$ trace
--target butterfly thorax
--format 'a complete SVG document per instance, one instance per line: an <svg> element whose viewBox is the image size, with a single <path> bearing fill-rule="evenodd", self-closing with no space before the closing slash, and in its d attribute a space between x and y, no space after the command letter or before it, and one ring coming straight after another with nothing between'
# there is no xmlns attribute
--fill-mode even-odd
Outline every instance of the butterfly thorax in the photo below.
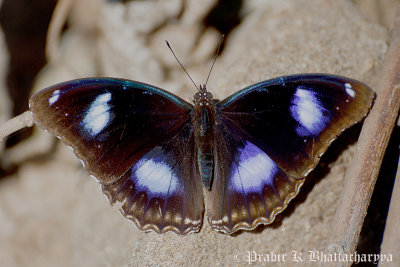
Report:
<svg viewBox="0 0 400 267"><path fill-rule="evenodd" d="M212 94L206 90L205 84L204 86L200 86L199 92L194 95L194 104L195 106L192 120L194 125L196 150L197 155L198 169L204 185L210 191L212 182L214 166L213 148L214 140L215 107Z"/></svg>

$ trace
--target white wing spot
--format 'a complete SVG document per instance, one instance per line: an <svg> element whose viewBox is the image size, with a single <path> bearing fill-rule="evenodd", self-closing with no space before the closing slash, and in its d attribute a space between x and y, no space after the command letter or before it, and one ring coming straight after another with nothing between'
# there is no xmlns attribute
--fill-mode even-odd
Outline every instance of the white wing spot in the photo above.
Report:
<svg viewBox="0 0 400 267"><path fill-rule="evenodd" d="M348 95L349 95L353 98L355 97L355 93L354 89L353 89L351 84L349 83L345 83L345 89Z"/></svg>
<svg viewBox="0 0 400 267"><path fill-rule="evenodd" d="M50 106L51 106L59 99L61 91L60 93L60 90L55 90L52 94L48 100Z"/></svg>
<svg viewBox="0 0 400 267"><path fill-rule="evenodd" d="M155 161L151 158L146 160L143 162L137 162L140 166L136 169L135 174L137 181L137 185L141 188L152 194L160 194L165 195L169 192L170 194L176 191L178 187L179 182L177 177L170 167L167 163L162 161L160 162Z"/></svg>
<svg viewBox="0 0 400 267"><path fill-rule="evenodd" d="M265 153L253 144L247 141L245 147L237 152L240 153L239 160L239 166L234 165L233 171L232 184L236 191L241 191L241 190L253 192L260 191L265 184L273 186L273 178L277 170L275 163Z"/></svg>
<svg viewBox="0 0 400 267"><path fill-rule="evenodd" d="M303 128L299 126L296 130L300 136L306 136L310 134L315 135L319 134L324 128L328 122L328 118L324 116L323 111L326 111L314 92L305 88L298 87L292 99L290 110L293 117ZM304 131L304 128L307 130L308 131Z"/></svg>
<svg viewBox="0 0 400 267"><path fill-rule="evenodd" d="M95 136L101 132L108 124L110 120L110 111L109 113L110 106L108 103L111 99L111 93L107 92L97 97L93 102L89 108L83 120L83 127L88 131L90 135Z"/></svg>

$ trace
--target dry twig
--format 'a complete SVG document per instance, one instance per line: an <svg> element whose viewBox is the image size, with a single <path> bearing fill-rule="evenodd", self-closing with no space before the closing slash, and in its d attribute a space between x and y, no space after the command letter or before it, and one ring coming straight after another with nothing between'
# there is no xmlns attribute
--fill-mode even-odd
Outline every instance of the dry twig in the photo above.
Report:
<svg viewBox="0 0 400 267"><path fill-rule="evenodd" d="M2 125L0 127L0 143L2 143L5 138L9 135L23 128L27 127L31 127L33 124L33 119L30 111L26 111L20 115L13 118L9 120Z"/></svg>
<svg viewBox="0 0 400 267"><path fill-rule="evenodd" d="M344 187L333 222L331 240L329 248L327 249L328 253L338 253L350 255L355 252L359 236L380 168L380 166L398 114L400 106L400 8L399 8L393 33L391 44L386 56L381 74L378 93L374 106L369 115L366 119L358 141L358 151L353 160L346 174ZM336 262L331 265L340 266L349 266L352 262Z"/></svg>
<svg viewBox="0 0 400 267"><path fill-rule="evenodd" d="M386 222L385 230L383 240L381 246L381 254L393 254L393 263L400 263L400 256L397 251L400 251L400 228L398 227L400 224L400 159L399 157L398 167L394 185L391 198L390 206ZM400 119L398 122L398 126L400 126Z"/></svg>

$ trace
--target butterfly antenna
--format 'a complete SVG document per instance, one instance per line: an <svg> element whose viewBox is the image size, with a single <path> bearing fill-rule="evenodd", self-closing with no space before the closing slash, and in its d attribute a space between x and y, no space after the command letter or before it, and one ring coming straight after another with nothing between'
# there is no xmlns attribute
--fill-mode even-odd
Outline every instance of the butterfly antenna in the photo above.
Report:
<svg viewBox="0 0 400 267"><path fill-rule="evenodd" d="M220 51L225 35L223 34L222 34L220 42L218 46L218 48L216 54L215 54L213 62L207 77L205 84L205 86L207 85L210 75L215 63Z"/></svg>
<svg viewBox="0 0 400 267"><path fill-rule="evenodd" d="M198 87L189 74L186 70L184 66L181 63L175 54L168 41L166 39L166 43L168 47L171 51L173 55L179 64L187 75L194 85L198 91L200 91Z"/></svg>

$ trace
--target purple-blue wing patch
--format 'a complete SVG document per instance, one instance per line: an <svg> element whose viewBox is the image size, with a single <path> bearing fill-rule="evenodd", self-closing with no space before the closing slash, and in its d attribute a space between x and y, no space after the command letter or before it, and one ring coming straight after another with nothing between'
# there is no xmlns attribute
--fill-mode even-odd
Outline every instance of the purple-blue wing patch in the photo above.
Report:
<svg viewBox="0 0 400 267"><path fill-rule="evenodd" d="M149 151L145 156L138 160L118 182L108 185L103 185L103 191L109 198L112 203L118 201L123 203L121 210L123 215L134 222L141 230L145 231L152 230L159 233L171 231L181 234L185 234L199 231L202 225L203 207L203 196L201 180L197 176L196 164L194 162L194 157L188 151L194 150L194 140L187 127L174 137Z"/></svg>
<svg viewBox="0 0 400 267"><path fill-rule="evenodd" d="M218 155L215 172L213 186L208 195L208 199L207 214L210 225L216 230L227 233L232 233L242 229L250 230L255 228L260 224L267 224L272 222L277 214L283 210L288 204L291 199L296 195L305 179L293 179L287 176L265 152L248 140L242 140L237 136L231 135L224 139L218 139L215 147ZM220 135L227 134L225 131L219 131Z"/></svg>

